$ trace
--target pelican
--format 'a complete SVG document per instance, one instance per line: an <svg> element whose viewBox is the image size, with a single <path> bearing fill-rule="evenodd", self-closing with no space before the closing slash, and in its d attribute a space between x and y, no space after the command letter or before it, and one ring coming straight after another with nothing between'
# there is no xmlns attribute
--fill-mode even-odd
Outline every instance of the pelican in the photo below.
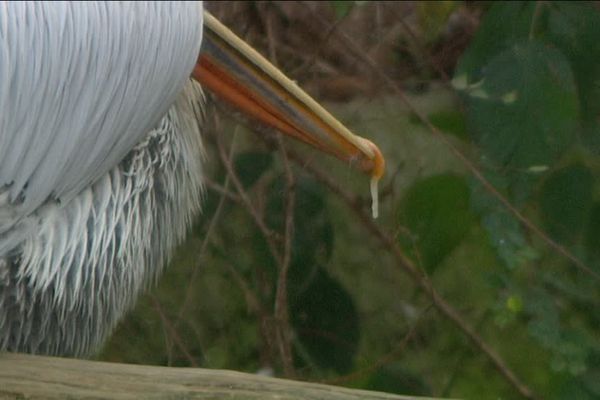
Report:
<svg viewBox="0 0 600 400"><path fill-rule="evenodd" d="M64 356L85 357L97 351L143 290L156 280L201 207L203 146L201 139L205 101L202 86L251 118L357 166L377 180L383 172L383 158L374 143L354 135L272 65L204 10L200 2L0 2L0 350Z"/></svg>

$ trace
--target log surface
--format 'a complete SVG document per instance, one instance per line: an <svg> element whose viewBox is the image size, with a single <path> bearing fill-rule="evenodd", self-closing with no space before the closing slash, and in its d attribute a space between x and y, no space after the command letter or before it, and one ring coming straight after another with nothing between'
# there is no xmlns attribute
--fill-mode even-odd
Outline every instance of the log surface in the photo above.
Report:
<svg viewBox="0 0 600 400"><path fill-rule="evenodd" d="M240 399L317 400L398 400L417 399L417 397L404 396L281 379L231 371L190 368L181 368L134 365L8 353L0 353L0 399L181 399Z"/></svg>

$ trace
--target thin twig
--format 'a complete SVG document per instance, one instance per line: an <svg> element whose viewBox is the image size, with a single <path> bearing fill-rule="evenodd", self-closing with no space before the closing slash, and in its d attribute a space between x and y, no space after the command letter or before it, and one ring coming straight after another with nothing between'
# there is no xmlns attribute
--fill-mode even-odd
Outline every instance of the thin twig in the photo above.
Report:
<svg viewBox="0 0 600 400"><path fill-rule="evenodd" d="M557 252L572 262L578 268L600 282L600 273L596 272L586 265L563 246L552 239L546 234L536 225L528 219L513 206L508 199L501 194L483 175L470 159L465 155L449 140L445 136L439 129L432 124L429 120L410 100L396 82L377 66L375 62L371 59L360 49L355 44L348 36L338 30L334 32L349 50L360 60L361 60L394 91L406 105L409 110L434 134L437 139L444 143L467 168L484 187L488 191L502 203L516 218ZM321 16L313 12L313 16L325 26L329 25Z"/></svg>
<svg viewBox="0 0 600 400"><path fill-rule="evenodd" d="M248 310L256 316L259 322L259 328L260 336L264 341L264 349L267 351L261 351L261 362L263 366L269 366L273 364L273 361L276 357L274 349L274 330L271 323L272 317L264 308L260 300L251 289L248 283L231 262L224 256L225 266L244 295Z"/></svg>
<svg viewBox="0 0 600 400"><path fill-rule="evenodd" d="M284 252L282 262L279 267L279 271L276 290L274 315L276 322L278 335L277 336L284 372L287 377L295 377L292 354L292 329L289 322L288 303L288 293L287 289L289 266L290 268L294 228L295 188L295 179L290 167L283 142L280 133L277 137L284 165L286 182L285 200L286 198L285 213Z"/></svg>
<svg viewBox="0 0 600 400"><path fill-rule="evenodd" d="M239 196L229 190L224 185L220 185L217 183L207 178L204 178L204 185L209 189L236 203L241 203L241 200Z"/></svg>
<svg viewBox="0 0 600 400"><path fill-rule="evenodd" d="M170 337L177 346L182 352L192 367L198 367L198 365L194 358L188 350L180 336L175 328L164 312L161 305L160 301L155 296L151 294L150 297L152 300L154 307L156 311L160 317L163 325L166 329L166 331Z"/></svg>
<svg viewBox="0 0 600 400"><path fill-rule="evenodd" d="M398 20L401 26L405 31L409 35L416 45L416 47L420 49L430 65L434 68L439 75L443 82L447 84L450 80L448 76L444 70L434 61L432 56L424 44L409 25L406 21L404 17L400 16Z"/></svg>
<svg viewBox="0 0 600 400"><path fill-rule="evenodd" d="M265 13L266 15L264 23L266 27L267 38L268 46L269 59L274 65L278 65L276 49L277 48L275 38L273 32L273 14L268 11L267 9ZM267 5L267 8L269 3L262 3Z"/></svg>
<svg viewBox="0 0 600 400"><path fill-rule="evenodd" d="M248 212L263 235L273 258L277 264L281 264L283 260L277 249L273 240L273 233L267 226L250 200L234 169L230 159L226 153L220 138L220 135L216 134L215 137L217 146L221 160L236 189L245 208Z"/></svg>
<svg viewBox="0 0 600 400"><path fill-rule="evenodd" d="M541 14L542 8L544 2L542 1L537 1L535 7L534 13L530 24L530 28L529 32L528 37L529 40L533 40L535 35L536 31Z"/></svg>
<svg viewBox="0 0 600 400"><path fill-rule="evenodd" d="M475 332L458 311L453 308L433 287L427 276L423 275L419 269L397 244L395 240L380 228L363 210L356 197L349 195L326 175L317 169L310 163L296 153L288 150L287 153L290 159L313 174L318 180L325 184L343 200L357 216L360 222L393 254L401 268L410 275L413 279L430 298L435 306L442 314L459 328L471 341L477 347L488 357L494 366L519 393L525 397L532 399L536 398L528 386L523 383L507 365L499 354L480 336ZM432 130L438 132L438 136L444 137L408 100L400 88L396 87L395 83L377 68L372 61L368 59L369 65L383 75L400 94L402 98L419 118L423 119ZM272 142L263 135L259 136L273 147ZM474 172L478 173L477 169L472 165ZM321 17L313 13L319 21ZM348 41L347 37L343 36L344 40ZM462 155L458 150L454 148L456 152Z"/></svg>
<svg viewBox="0 0 600 400"><path fill-rule="evenodd" d="M327 379L319 382L325 384L338 385L358 380L363 377L373 373L380 368L397 360L398 358L404 351L409 342L413 339L422 320L425 314L431 309L432 305L430 305L423 311L412 325L409 330L397 346L385 355L374 362L367 367L356 371L349 374L331 379Z"/></svg>
<svg viewBox="0 0 600 400"><path fill-rule="evenodd" d="M330 36L337 28L343 21L346 18L344 17L335 21L326 33L322 35L324 39L312 46L312 54L306 58L302 54L302 58L305 58L303 63L294 69L289 75L297 76L311 69L313 65L317 64L319 55L325 44ZM274 2L272 6L278 7L282 7L278 2ZM292 53L297 56L298 51L292 50Z"/></svg>
<svg viewBox="0 0 600 400"><path fill-rule="evenodd" d="M398 264L418 285L432 301L435 307L449 320L456 325L471 342L482 352L487 356L494 366L521 395L530 399L537 398L533 393L514 373L495 350L485 342L454 308L441 297L433 287L427 276L423 275L420 270L396 243L395 239L381 229L378 225L374 223L371 217L364 212L363 202L346 192L327 175L315 167L299 154L291 150L286 150L287 156L299 166L309 172L319 181L329 187L330 190L337 194L358 217L358 219L383 245L395 257ZM271 147L274 147L273 139L261 134L256 135Z"/></svg>
<svg viewBox="0 0 600 400"><path fill-rule="evenodd" d="M278 296L284 295L286 299L277 298L276 302L275 319L274 324L270 323L268 318L261 319L261 330L265 336L268 345L272 344L274 338L279 351L285 376L292 377L295 375L291 349L291 330L287 313L287 292L286 288L287 278L287 271L289 267L289 254L291 254L291 246L288 242L288 237L291 244L291 230L289 233L286 221L286 241L287 261L280 254L273 239L273 233L267 226L255 207L254 207L235 172L230 160L227 156L220 139L220 135L216 135L216 142L222 162L226 169L231 181L235 187L245 208L251 216L264 237L272 256L276 263L280 267L279 280L285 280L285 284L277 283ZM293 208L293 197L288 196L288 207L291 199Z"/></svg>
<svg viewBox="0 0 600 400"><path fill-rule="evenodd" d="M463 318L460 313L456 310L435 290L427 276L422 274L419 269L397 244L396 240L377 225L371 217L357 201L355 196L349 194L336 183L326 174L315 167L298 154L288 150L288 157L308 171L319 181L324 184L340 198L353 212L362 225L370 231L395 258L398 264L421 288L430 298L435 306L442 314L459 328L471 341L477 347L488 357L494 366L522 396L532 399L536 398L528 386L523 383L507 365L501 357Z"/></svg>
<svg viewBox="0 0 600 400"><path fill-rule="evenodd" d="M463 366L468 356L467 351L463 351L459 356L455 363L455 367L451 369L452 371L445 385L442 389L437 396L441 397L446 398L450 396L450 392L461 370L461 366ZM488 318L490 312L486 311L482 318L475 324L476 328L482 327Z"/></svg>
<svg viewBox="0 0 600 400"><path fill-rule="evenodd" d="M253 313L259 317L263 317L267 315L262 306L260 301L241 274L237 270L229 261L225 261L225 265L228 271L232 276L237 285L239 286L243 294L249 311Z"/></svg>
<svg viewBox="0 0 600 400"><path fill-rule="evenodd" d="M216 228L218 219L219 220L227 198L225 193L229 193L228 187L230 179L229 175L226 175L223 186L223 190L217 208L210 221L206 233L196 257L196 261L189 279L184 299L179 311L176 323L176 327L182 319L190 303L194 292L193 285L196 280L199 271L201 267L201 262L204 258L209 243ZM230 151L229 158L233 153L234 147L232 144ZM233 134L233 141L235 141L237 130Z"/></svg>

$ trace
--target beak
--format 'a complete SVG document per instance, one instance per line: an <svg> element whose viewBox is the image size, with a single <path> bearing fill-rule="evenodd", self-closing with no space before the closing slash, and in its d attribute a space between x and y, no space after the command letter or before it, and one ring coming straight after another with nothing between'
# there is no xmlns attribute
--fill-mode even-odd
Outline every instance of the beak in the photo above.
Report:
<svg viewBox="0 0 600 400"><path fill-rule="evenodd" d="M209 13L204 11L204 32L202 49L192 75L203 86L251 118L308 144L324 152L331 154L371 175L372 179L371 190L376 197L375 183L383 175L385 162L379 149L371 141L355 135L268 61L222 24Z"/></svg>

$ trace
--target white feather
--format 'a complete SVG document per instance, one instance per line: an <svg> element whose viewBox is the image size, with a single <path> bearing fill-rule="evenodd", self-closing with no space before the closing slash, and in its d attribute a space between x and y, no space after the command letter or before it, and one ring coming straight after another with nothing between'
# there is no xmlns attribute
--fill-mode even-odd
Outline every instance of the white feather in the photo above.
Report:
<svg viewBox="0 0 600 400"><path fill-rule="evenodd" d="M198 55L201 41L202 13L198 3L145 2L105 2L17 3L0 3L0 349L38 353L82 356L95 352L144 288L158 277L174 246L181 241L200 203L202 150L198 122L198 108L204 100L199 86L188 79Z"/></svg>

